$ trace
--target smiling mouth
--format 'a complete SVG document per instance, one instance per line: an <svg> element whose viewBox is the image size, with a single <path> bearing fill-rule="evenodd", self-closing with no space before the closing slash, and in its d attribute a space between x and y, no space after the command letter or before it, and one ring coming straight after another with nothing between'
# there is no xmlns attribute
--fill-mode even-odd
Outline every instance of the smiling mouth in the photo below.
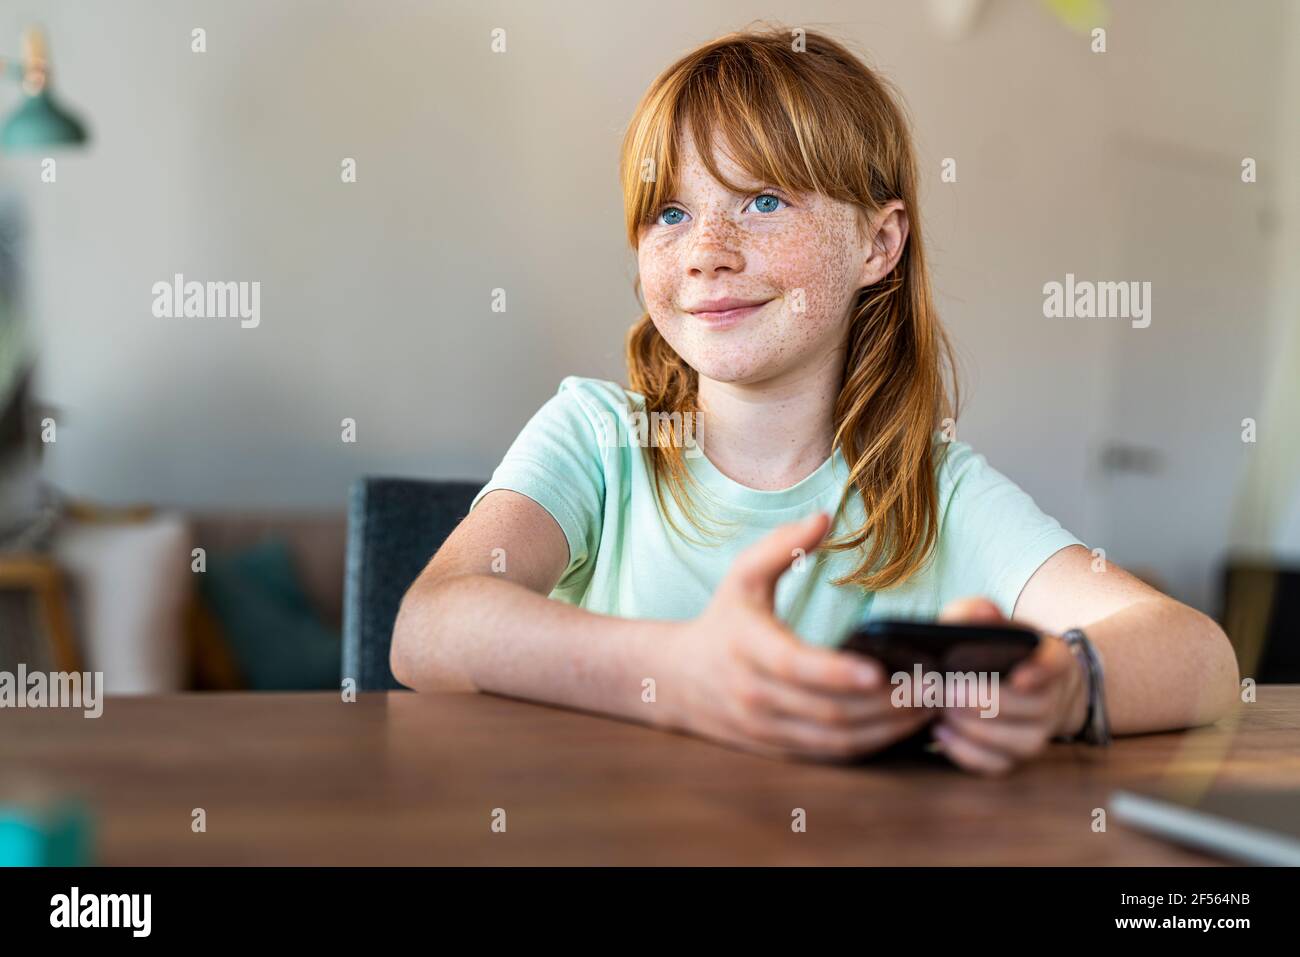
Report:
<svg viewBox="0 0 1300 957"><path fill-rule="evenodd" d="M735 324L760 310L772 300L768 300L750 305L725 310L692 312L688 314L712 328L724 328Z"/></svg>

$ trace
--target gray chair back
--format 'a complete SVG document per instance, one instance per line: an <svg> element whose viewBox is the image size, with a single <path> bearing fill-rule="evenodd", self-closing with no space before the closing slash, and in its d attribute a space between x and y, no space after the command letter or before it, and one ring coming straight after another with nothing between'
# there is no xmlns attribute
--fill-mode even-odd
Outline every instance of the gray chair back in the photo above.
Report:
<svg viewBox="0 0 1300 957"><path fill-rule="evenodd" d="M348 527L344 591L342 677L354 679L358 692L404 688L391 673L389 658L393 627L403 595L460 520L467 514L472 499L485 482L447 481L370 477L356 480L349 492Z"/></svg>

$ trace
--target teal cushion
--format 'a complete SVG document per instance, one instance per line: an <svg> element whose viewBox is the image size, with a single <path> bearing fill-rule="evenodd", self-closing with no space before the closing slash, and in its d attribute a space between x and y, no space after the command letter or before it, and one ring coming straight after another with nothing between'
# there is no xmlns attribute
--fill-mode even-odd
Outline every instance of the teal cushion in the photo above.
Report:
<svg viewBox="0 0 1300 957"><path fill-rule="evenodd" d="M283 540L273 538L234 553L209 553L206 572L199 575L200 593L220 623L236 661L249 687L258 690L297 690L339 688L341 677L341 642L339 633L325 624L315 612L295 570L289 548Z"/></svg>

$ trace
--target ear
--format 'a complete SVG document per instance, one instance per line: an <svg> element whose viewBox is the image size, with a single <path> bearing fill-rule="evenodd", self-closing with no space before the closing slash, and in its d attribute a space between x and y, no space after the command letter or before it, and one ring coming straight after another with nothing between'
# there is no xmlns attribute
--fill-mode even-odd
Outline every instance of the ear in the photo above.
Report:
<svg viewBox="0 0 1300 957"><path fill-rule="evenodd" d="M905 248L909 230L909 220L902 200L892 200L881 208L867 225L864 240L867 244L857 287L863 288L874 284L889 274L895 267Z"/></svg>

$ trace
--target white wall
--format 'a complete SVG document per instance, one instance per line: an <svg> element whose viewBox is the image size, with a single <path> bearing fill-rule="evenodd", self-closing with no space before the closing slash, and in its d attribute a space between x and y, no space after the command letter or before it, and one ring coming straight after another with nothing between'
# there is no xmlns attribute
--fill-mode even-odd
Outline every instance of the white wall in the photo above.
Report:
<svg viewBox="0 0 1300 957"><path fill-rule="evenodd" d="M1261 382L1265 393L1260 402L1259 428L1265 432L1258 443L1248 451L1233 517L1231 545L1234 550L1254 554L1270 554L1293 565L1300 565L1300 425L1300 269L1300 174L1300 106L1300 2L1288 6L1289 20L1281 36L1286 50L1277 86L1290 94L1277 100L1279 135L1276 213L1268 222L1275 241L1267 292L1271 297L1270 321Z"/></svg>
<svg viewBox="0 0 1300 957"><path fill-rule="evenodd" d="M1277 87L1287 0L1227 6L1213 1L1114 3L1107 54L1097 55L1038 4L992 0L969 38L948 41L930 24L924 3L661 2L649 7L599 3L352 3L297 0L93 4L32 0L0 13L0 51L17 51L19 27L34 16L50 27L58 92L91 120L94 146L60 159L57 185L38 184L38 157L0 157L0 184L23 191L33 207L32 296L42 344L41 392L62 409L48 474L70 492L111 502L156 501L187 506L321 506L339 504L351 479L366 472L483 478L526 419L568 373L623 379L622 336L636 316L633 255L624 246L616 163L622 127L652 76L691 46L761 16L830 30L854 43L902 87L915 120L926 181L923 203L940 306L961 348L970 396L960 433L1091 545L1117 539L1114 483L1096 473L1097 452L1125 418L1116 396L1175 412L1201 383L1117 386L1132 337L1117 325L1049 322L1042 317L1042 284L1072 271L1082 278L1142 279L1146 263L1125 239L1134 234L1133 156L1157 152L1174 175L1187 164L1253 155L1271 172L1285 102ZM1186 489L1175 473L1126 491L1212 518L1178 540L1198 556L1191 565L1133 541L1110 558L1153 564L1182 598L1205 604L1239 462L1225 460L1208 481ZM153 318L150 285L178 271L190 278L262 282L262 326ZM1194 275L1222 264L1224 247L1263 242L1176 221L1142 223L1141 234ZM1257 397L1267 323L1250 302L1219 385L1247 408ZM1214 369L1220 344L1201 345L1194 322L1162 341ZM1238 256L1222 282L1251 289L1270 280L1267 267ZM356 157L360 182L340 184L339 161ZM508 30L508 54L489 52L489 29ZM940 160L958 159L958 183L938 182ZM340 443L339 420L357 419L359 443ZM207 29L208 53L190 53L190 28ZM509 312L490 312L492 288L507 289ZM1267 185L1248 200L1270 206Z"/></svg>

